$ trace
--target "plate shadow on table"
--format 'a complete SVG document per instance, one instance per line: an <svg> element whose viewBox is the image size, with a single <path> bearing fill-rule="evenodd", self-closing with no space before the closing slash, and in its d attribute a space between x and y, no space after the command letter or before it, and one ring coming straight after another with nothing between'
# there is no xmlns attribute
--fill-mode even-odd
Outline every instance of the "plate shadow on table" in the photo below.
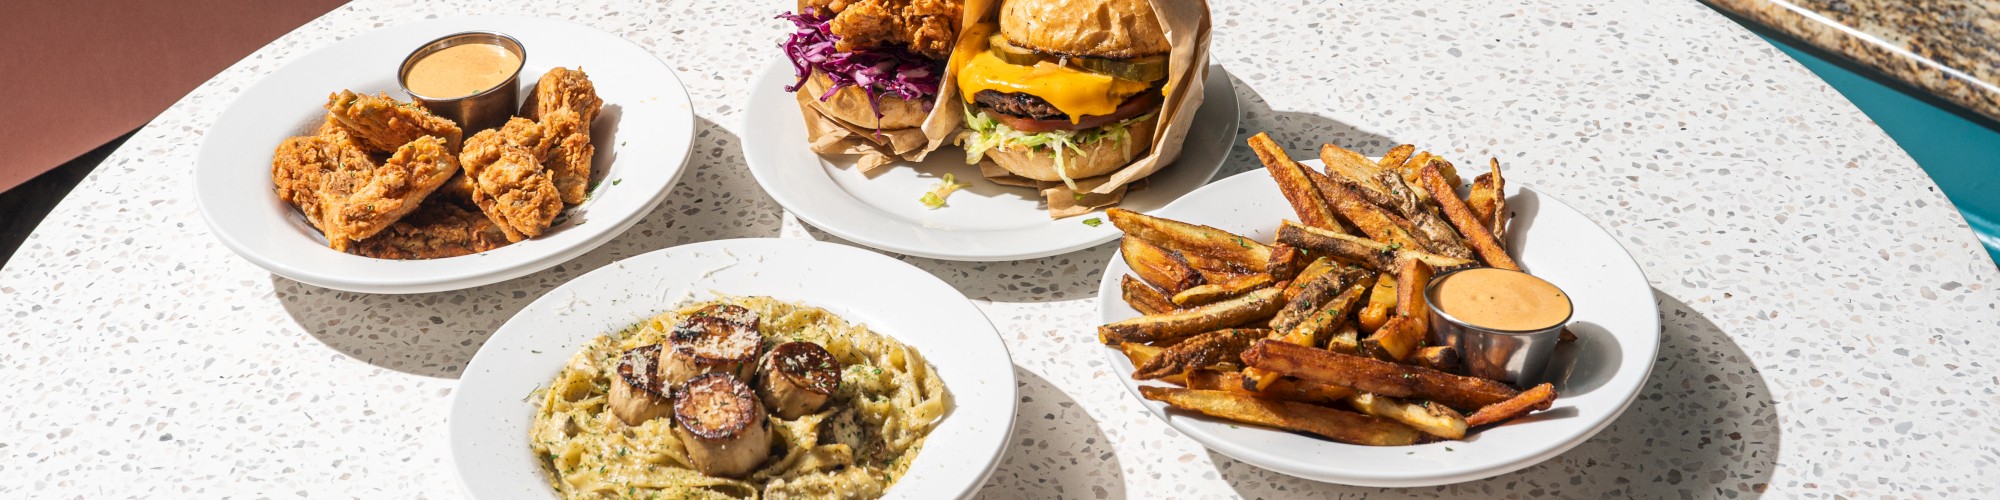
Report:
<svg viewBox="0 0 2000 500"><path fill-rule="evenodd" d="M389 295L337 291L272 275L273 293L299 326L324 344L345 355L382 368L424 376L456 379L489 335L530 302L571 279L618 260L662 248L708 240L778 236L780 226L776 202L768 197L742 168L741 141L737 136L706 118L698 117L688 166L665 201L623 234L578 258L521 278L463 290L423 294Z"/></svg>
<svg viewBox="0 0 2000 500"><path fill-rule="evenodd" d="M1215 177L1219 180L1246 171L1263 169L1263 165L1245 142L1249 137L1265 131L1296 160L1317 159L1320 145L1331 143L1371 157L1378 157L1400 142L1391 138L1330 117L1308 112L1275 109L1249 83L1232 74L1231 79L1244 115L1233 146L1227 160Z"/></svg>
<svg viewBox="0 0 2000 500"><path fill-rule="evenodd" d="M1622 416L1593 438L1564 454L1522 470L1474 482L1423 488L1366 488L1315 482L1264 470L1214 452L1208 452L1217 470L1245 498L1315 498L1357 496L1393 498L1529 495L1563 498L1757 498L1767 489L1782 447L1777 408L1767 382L1744 351L1722 329L1678 299L1656 289L1654 294L1662 315L1661 349L1645 386Z"/></svg>
<svg viewBox="0 0 2000 500"><path fill-rule="evenodd" d="M1106 434L1098 422L1075 400L1038 374L1016 364L1018 401L1012 439L1003 458L977 496L984 498L1069 498L1122 499L1126 497L1123 469Z"/></svg>

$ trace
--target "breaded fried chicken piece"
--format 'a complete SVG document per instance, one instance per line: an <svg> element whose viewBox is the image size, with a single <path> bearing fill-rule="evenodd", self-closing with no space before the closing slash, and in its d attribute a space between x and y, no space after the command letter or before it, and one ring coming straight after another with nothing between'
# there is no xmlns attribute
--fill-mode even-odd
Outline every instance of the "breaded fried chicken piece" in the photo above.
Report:
<svg viewBox="0 0 2000 500"><path fill-rule="evenodd" d="M501 128L483 131L466 141L466 148L460 157L472 187L472 202L503 231L509 241L517 241L538 236L546 230L563 207L562 200L540 158L533 151L543 143L540 125L517 118Z"/></svg>
<svg viewBox="0 0 2000 500"><path fill-rule="evenodd" d="M903 46L915 53L935 59L946 59L952 50L959 27L963 6L963 0L809 0L807 6L837 13L831 21L831 31L839 37L836 48L843 51L886 46Z"/></svg>
<svg viewBox="0 0 2000 500"><path fill-rule="evenodd" d="M445 141L435 136L423 136L402 146L385 162L371 171L365 182L357 186L340 206L332 228L322 227L334 249L345 250L349 242L362 240L374 235L417 209L423 200L460 170L457 157L446 150Z"/></svg>
<svg viewBox="0 0 2000 500"><path fill-rule="evenodd" d="M444 200L430 200L422 204L418 210L379 233L354 245L348 252L358 255L387 259L433 259L459 256L482 252L505 246L510 243L505 233L485 215L470 211Z"/></svg>
<svg viewBox="0 0 2000 500"><path fill-rule="evenodd" d="M543 163L564 203L569 204L580 204L585 200L590 179L594 150L588 130L575 111L565 108L543 114L542 122L548 137L554 140L546 155Z"/></svg>
<svg viewBox="0 0 2000 500"><path fill-rule="evenodd" d="M363 184L377 167L368 155L343 133L335 131L332 135L293 137L283 141L274 153L272 174L277 193L280 199L298 208L310 224L324 233L337 225L336 218L342 204Z"/></svg>
<svg viewBox="0 0 2000 500"><path fill-rule="evenodd" d="M424 135L440 137L448 151L457 153L464 133L458 124L433 114L413 103L401 103L384 93L377 96L367 96L345 90L330 95L326 107L332 116L371 152L390 152Z"/></svg>
<svg viewBox="0 0 2000 500"><path fill-rule="evenodd" d="M535 89L524 102L520 115L529 119L541 121L546 114L561 109L569 109L576 112L585 124L593 122L601 109L603 102L596 92L594 85L580 68L573 70L562 67L555 67L541 77ZM583 130L588 133L587 125Z"/></svg>

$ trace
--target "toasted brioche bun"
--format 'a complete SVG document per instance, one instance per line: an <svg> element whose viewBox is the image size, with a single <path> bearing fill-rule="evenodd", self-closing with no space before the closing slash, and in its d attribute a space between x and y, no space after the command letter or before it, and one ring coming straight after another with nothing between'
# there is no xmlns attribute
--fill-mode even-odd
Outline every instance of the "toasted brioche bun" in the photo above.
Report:
<svg viewBox="0 0 2000 500"><path fill-rule="evenodd" d="M1150 148L1158 119L1156 115L1130 125L1126 141L1131 143L1130 156L1125 156L1124 142L1103 140L1083 146L1081 155L1073 150L1065 151L1065 165L1070 179L1081 179L1108 174L1144 156ZM1062 177L1057 175L1053 153L1047 149L1039 151L1023 148L997 148L985 152L984 156L1015 175L1039 181L1061 181Z"/></svg>
<svg viewBox="0 0 2000 500"><path fill-rule="evenodd" d="M999 17L1001 34L1014 44L1039 51L1078 56L1120 59L1166 54L1170 51L1170 45L1149 0L1005 0Z"/></svg>
<svg viewBox="0 0 2000 500"><path fill-rule="evenodd" d="M818 99L833 85L830 79L822 71L814 70L806 85L797 91L808 97L805 101L825 115L863 129L893 130L920 127L930 112L921 102L908 101L899 97L886 95L879 98L879 104L882 115L879 123L865 93L860 88L849 86L840 90L825 102Z"/></svg>

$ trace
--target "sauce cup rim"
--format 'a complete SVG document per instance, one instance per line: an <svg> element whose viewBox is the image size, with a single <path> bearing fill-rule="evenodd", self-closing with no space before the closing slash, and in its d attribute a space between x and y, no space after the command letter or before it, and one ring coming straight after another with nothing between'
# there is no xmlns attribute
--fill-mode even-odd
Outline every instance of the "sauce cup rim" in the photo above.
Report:
<svg viewBox="0 0 2000 500"><path fill-rule="evenodd" d="M473 30L447 34L421 44L407 55L399 66L396 78L399 88L408 95L426 102L445 103L482 97L494 93L510 83L518 84L519 75L524 68L528 57L527 48L517 39L502 32L486 30ZM508 77L481 91L462 96L452 97L433 97L419 93L409 88L407 78L413 64L423 57L444 49L439 44L458 38L468 36L484 36L505 40L505 44L493 44L514 53L520 60L510 72Z"/></svg>

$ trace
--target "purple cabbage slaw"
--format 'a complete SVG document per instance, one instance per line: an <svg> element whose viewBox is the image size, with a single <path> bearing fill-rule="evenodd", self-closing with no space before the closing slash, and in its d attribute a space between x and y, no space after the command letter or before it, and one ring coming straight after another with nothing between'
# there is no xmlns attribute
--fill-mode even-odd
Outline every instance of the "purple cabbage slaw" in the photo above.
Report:
<svg viewBox="0 0 2000 500"><path fill-rule="evenodd" d="M927 103L939 92L941 75L937 62L901 47L881 47L845 52L835 49L837 38L830 30L831 16L818 17L814 11L801 14L786 13L777 17L792 21L797 29L781 45L794 66L798 81L784 89L789 92L795 92L802 88L815 69L825 73L832 82L831 88L817 98L824 103L841 89L850 86L861 88L879 120L883 115L879 107L880 95L893 95L909 101Z"/></svg>

